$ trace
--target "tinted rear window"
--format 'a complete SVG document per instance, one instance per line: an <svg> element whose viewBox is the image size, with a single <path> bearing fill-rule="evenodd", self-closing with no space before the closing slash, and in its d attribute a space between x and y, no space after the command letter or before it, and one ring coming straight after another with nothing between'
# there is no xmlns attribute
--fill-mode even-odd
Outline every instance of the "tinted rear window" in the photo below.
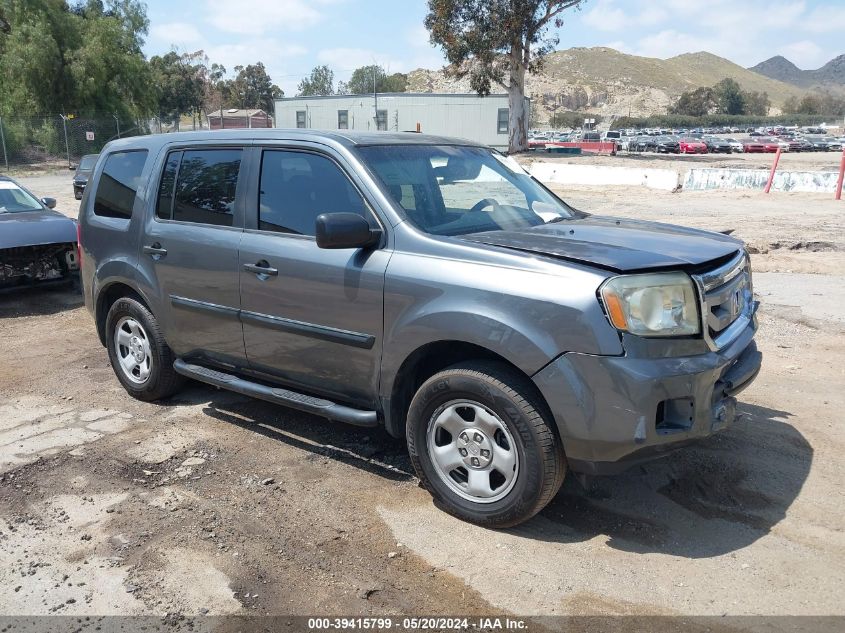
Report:
<svg viewBox="0 0 845 633"><path fill-rule="evenodd" d="M94 213L99 216L127 219L131 218L133 208L142 173L148 153L145 149L111 153L106 160L103 170L98 182L94 206Z"/></svg>
<svg viewBox="0 0 845 633"><path fill-rule="evenodd" d="M164 219L232 227L236 190L242 153L242 149L210 149L175 152L168 157L159 189L157 216Z"/></svg>

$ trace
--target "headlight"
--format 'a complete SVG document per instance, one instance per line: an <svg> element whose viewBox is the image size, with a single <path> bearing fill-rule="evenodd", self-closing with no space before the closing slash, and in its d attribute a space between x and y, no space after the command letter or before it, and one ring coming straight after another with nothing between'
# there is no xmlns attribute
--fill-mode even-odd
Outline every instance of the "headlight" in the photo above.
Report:
<svg viewBox="0 0 845 633"><path fill-rule="evenodd" d="M600 294L611 323L618 329L642 336L662 337L694 335L700 332L700 321L696 296L692 281L687 274L678 272L628 275L611 278L600 287Z"/></svg>

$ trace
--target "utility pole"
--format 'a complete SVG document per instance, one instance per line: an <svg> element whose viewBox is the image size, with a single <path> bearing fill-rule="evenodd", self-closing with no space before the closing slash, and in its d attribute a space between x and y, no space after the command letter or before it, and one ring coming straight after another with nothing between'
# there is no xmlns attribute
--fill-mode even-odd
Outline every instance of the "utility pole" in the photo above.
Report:
<svg viewBox="0 0 845 633"><path fill-rule="evenodd" d="M69 153L69 147L67 133L67 125L66 127L67 120L67 116L64 114L59 114L63 122L64 140L65 138L67 160L69 170L71 167L71 163Z"/></svg>
<svg viewBox="0 0 845 633"><path fill-rule="evenodd" d="M374 119L375 123L376 131L378 131L378 104L377 95L376 72L376 66L377 65L373 64L373 85L374 107Z"/></svg>

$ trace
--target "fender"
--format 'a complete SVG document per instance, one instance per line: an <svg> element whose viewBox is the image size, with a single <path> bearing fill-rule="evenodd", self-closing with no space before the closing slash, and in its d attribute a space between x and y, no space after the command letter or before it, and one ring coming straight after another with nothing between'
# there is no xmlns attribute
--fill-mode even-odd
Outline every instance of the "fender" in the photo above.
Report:
<svg viewBox="0 0 845 633"><path fill-rule="evenodd" d="M107 295L109 288L117 284L125 285L135 291L154 314L160 314L160 298L150 291L153 286L146 280L139 282L140 268L124 260L116 259L105 262L100 266L93 278L92 296L97 329L101 343L105 344L105 334L102 329L103 323L101 309L103 298Z"/></svg>

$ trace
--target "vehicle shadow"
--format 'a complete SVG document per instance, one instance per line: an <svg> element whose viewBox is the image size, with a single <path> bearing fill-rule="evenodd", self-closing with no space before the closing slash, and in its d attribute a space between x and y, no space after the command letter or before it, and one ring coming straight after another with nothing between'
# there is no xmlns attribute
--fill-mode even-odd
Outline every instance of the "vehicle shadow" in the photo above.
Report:
<svg viewBox="0 0 845 633"><path fill-rule="evenodd" d="M0 293L0 318L8 318L50 315L77 308L83 305L84 301L77 279L70 282L63 282L59 284L3 289Z"/></svg>
<svg viewBox="0 0 845 633"><path fill-rule="evenodd" d="M213 391L209 402L209 388L203 386L188 391L166 402L170 405L206 403L203 413L219 421L234 425L317 456L338 461L380 476L391 481L411 481L414 476L404 441L390 437L382 428L361 428L330 421L324 418L222 391Z"/></svg>
<svg viewBox="0 0 845 633"><path fill-rule="evenodd" d="M573 477L569 477L558 495L538 517L513 531L525 537L558 542L580 542L604 535L610 548L637 553L655 552L691 558L719 556L745 547L767 534L783 518L807 479L813 458L813 449L800 432L785 422L792 413L742 403L739 407L741 416L732 427L703 442L613 477L594 478L586 489Z"/></svg>
<svg viewBox="0 0 845 633"><path fill-rule="evenodd" d="M689 446L658 461L635 467L618 476L593 478L586 489L571 473L555 499L535 518L509 532L531 540L570 543L585 542L604 535L608 547L635 553L655 552L691 558L714 557L742 549L767 534L783 518L803 486L812 464L813 450L802 434L786 421L793 416L789 412L748 404L739 404L740 418L729 429L696 445ZM403 440L390 437L383 429L357 428L226 392L197 385L167 402L170 406L205 404L204 414L321 457L338 461L394 481L409 481L416 478Z"/></svg>

